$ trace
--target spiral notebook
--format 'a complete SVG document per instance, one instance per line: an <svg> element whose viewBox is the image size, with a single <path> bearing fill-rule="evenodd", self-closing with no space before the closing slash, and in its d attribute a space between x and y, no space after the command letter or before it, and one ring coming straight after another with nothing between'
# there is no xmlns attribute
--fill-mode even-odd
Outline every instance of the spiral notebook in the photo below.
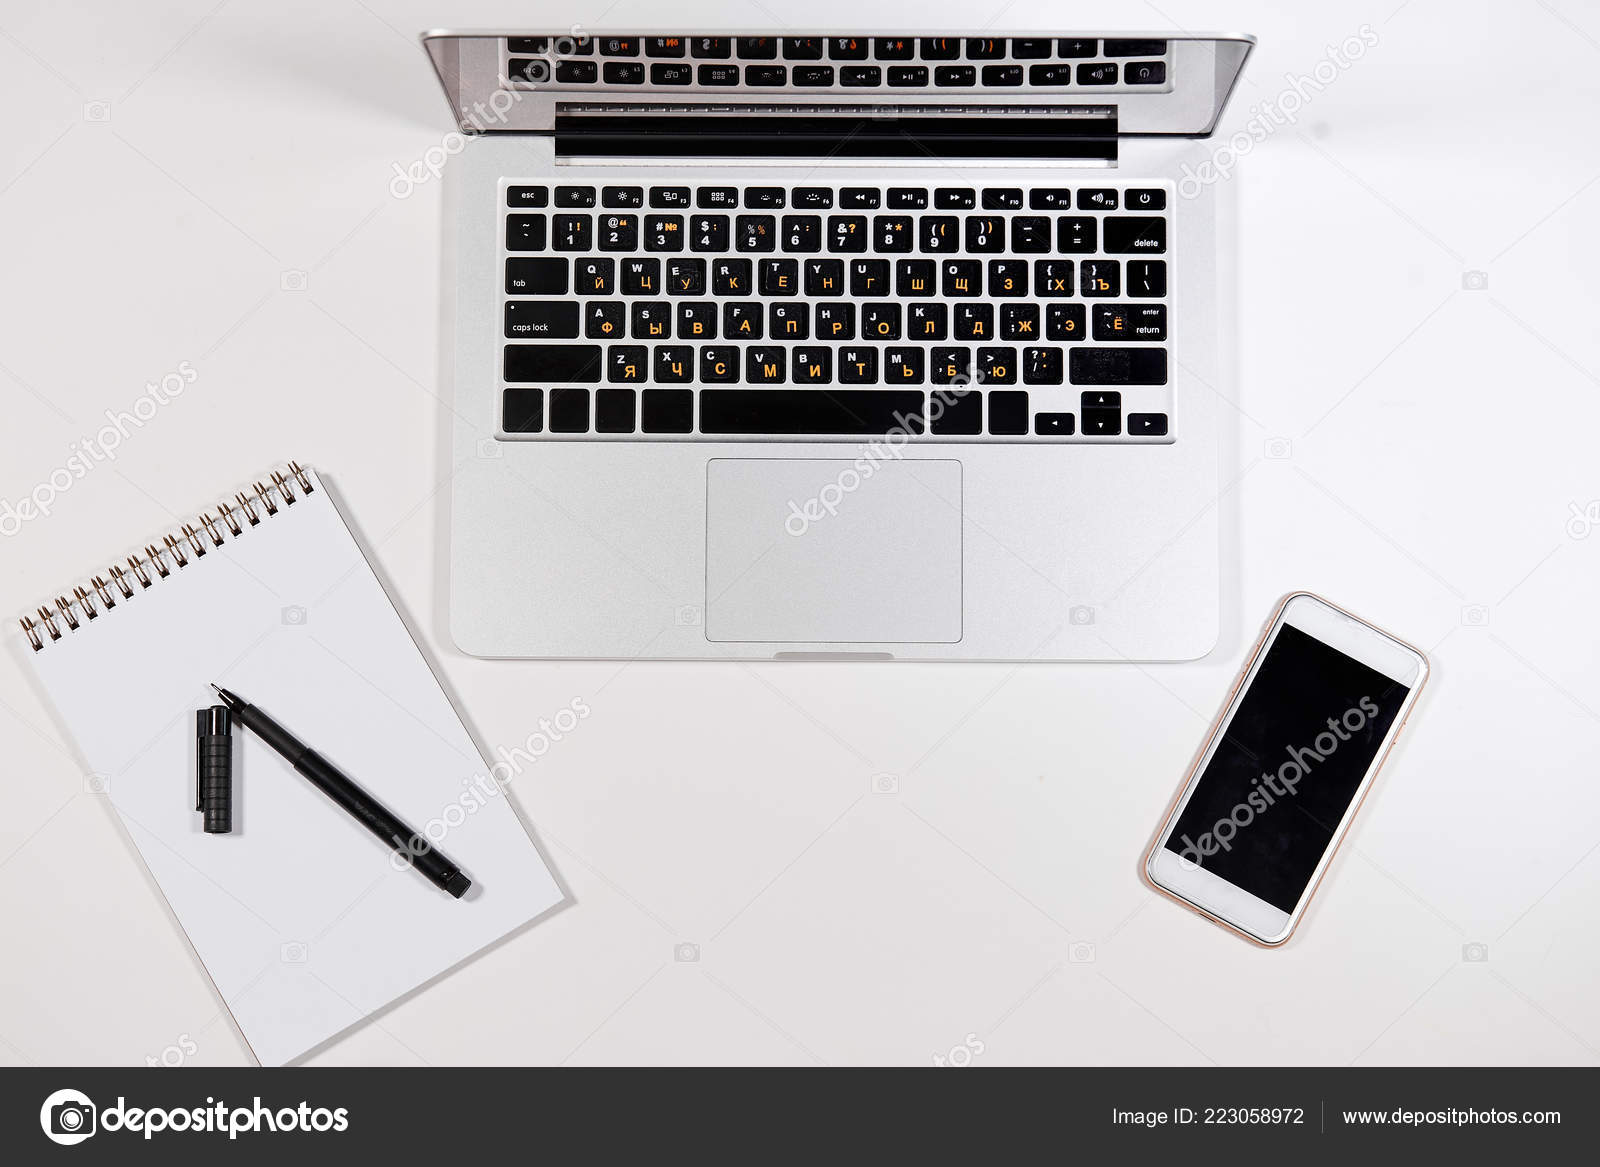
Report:
<svg viewBox="0 0 1600 1167"><path fill-rule="evenodd" d="M292 464L21 621L38 675L253 1053L265 1065L292 1061L560 903L563 895L316 474ZM416 873L240 725L234 728L234 830L207 836L195 811L195 710L213 704L212 681L234 690L282 722L460 864L475 886L457 901Z"/></svg>

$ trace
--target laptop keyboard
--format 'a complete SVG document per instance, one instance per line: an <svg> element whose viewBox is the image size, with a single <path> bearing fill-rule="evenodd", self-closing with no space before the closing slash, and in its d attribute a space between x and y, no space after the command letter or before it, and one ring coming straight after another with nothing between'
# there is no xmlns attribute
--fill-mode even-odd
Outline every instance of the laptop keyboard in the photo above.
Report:
<svg viewBox="0 0 1600 1167"><path fill-rule="evenodd" d="M502 183L504 285L501 438L536 440L857 440L873 437L982 442L1170 441L1170 183L1120 184L1096 179L1050 186L676 185L619 180L600 186L509 180Z"/></svg>

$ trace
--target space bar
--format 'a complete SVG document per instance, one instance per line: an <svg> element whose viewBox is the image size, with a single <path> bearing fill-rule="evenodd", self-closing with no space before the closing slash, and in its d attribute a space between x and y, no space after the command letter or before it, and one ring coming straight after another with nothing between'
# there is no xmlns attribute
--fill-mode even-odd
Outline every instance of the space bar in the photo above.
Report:
<svg viewBox="0 0 1600 1167"><path fill-rule="evenodd" d="M860 390L702 389L700 393L700 433L705 434L820 434L875 435L898 431L919 435L924 429L924 394L916 390Z"/></svg>

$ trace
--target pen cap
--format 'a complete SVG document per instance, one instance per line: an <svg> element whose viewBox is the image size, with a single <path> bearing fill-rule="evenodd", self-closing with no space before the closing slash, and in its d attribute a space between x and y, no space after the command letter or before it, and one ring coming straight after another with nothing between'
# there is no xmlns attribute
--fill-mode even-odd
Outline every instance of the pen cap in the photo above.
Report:
<svg viewBox="0 0 1600 1167"><path fill-rule="evenodd" d="M218 834L231 832L231 760L232 754L231 713L225 706L217 705L197 711L197 810L203 813L203 828L206 833Z"/></svg>

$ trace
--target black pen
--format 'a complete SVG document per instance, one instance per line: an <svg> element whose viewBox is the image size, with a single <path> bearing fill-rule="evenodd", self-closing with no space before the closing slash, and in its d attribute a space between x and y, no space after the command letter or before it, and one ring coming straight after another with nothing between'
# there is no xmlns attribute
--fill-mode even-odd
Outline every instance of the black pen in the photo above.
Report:
<svg viewBox="0 0 1600 1167"><path fill-rule="evenodd" d="M293 768L415 867L433 883L457 899L461 898L471 885L471 880L451 861L364 790L259 709L228 690L212 684L220 699L237 719L287 760Z"/></svg>

